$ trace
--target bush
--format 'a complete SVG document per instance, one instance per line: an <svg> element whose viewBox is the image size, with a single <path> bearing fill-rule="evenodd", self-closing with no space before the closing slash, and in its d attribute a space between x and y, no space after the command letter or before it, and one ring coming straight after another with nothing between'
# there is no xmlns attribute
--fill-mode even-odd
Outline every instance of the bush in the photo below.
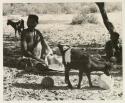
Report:
<svg viewBox="0 0 125 103"><path fill-rule="evenodd" d="M91 4L89 5L85 5L81 8L79 13L77 14L79 15L74 16L72 20L72 23L70 23L75 25L76 24L88 23L92 23L97 24L98 22L97 18L95 17L94 13L98 11L96 5L95 4Z"/></svg>
<svg viewBox="0 0 125 103"><path fill-rule="evenodd" d="M98 12L97 6L93 4L94 5L90 5L89 9L90 13L94 13Z"/></svg>
<svg viewBox="0 0 125 103"><path fill-rule="evenodd" d="M96 16L92 14L88 15L86 17L86 22L94 24L98 24L98 21Z"/></svg>
<svg viewBox="0 0 125 103"><path fill-rule="evenodd" d="M80 24L89 23L98 24L98 22L97 17L93 14L83 14L85 13L81 14L81 13L73 17L71 24L76 25L76 24Z"/></svg>
<svg viewBox="0 0 125 103"><path fill-rule="evenodd" d="M3 6L3 14L4 16L8 14L11 14L13 12L12 8L10 4L7 4Z"/></svg>
<svg viewBox="0 0 125 103"><path fill-rule="evenodd" d="M32 12L40 14L62 14L60 13L67 14L71 14L78 13L79 11L83 14L84 13L86 14L98 12L99 9L98 8L96 4L94 3L5 3L3 6L3 15L18 14L16 15L21 14L28 14ZM121 3L122 2L112 3L106 2L106 8L107 12L112 12L118 10L116 11L121 11L122 8Z"/></svg>
<svg viewBox="0 0 125 103"><path fill-rule="evenodd" d="M72 22L71 24L75 25L76 24L83 24L81 23L85 22L85 15L79 14L78 15L73 17Z"/></svg>
<svg viewBox="0 0 125 103"><path fill-rule="evenodd" d="M115 3L107 3L106 6L106 11L108 12L121 11L122 10L122 6L121 3L118 2L117 4Z"/></svg>

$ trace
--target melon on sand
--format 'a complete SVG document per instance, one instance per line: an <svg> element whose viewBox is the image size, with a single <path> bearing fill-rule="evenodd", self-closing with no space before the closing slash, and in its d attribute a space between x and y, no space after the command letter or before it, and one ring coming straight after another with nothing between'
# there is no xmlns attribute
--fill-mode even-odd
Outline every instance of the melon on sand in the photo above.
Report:
<svg viewBox="0 0 125 103"><path fill-rule="evenodd" d="M49 89L53 87L54 87L54 80L50 77L44 77L42 80L41 85L43 89Z"/></svg>

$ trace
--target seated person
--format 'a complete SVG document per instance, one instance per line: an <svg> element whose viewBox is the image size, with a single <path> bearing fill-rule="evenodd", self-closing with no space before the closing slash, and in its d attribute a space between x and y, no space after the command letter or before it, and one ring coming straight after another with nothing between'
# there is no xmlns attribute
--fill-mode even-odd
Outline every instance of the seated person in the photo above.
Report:
<svg viewBox="0 0 125 103"><path fill-rule="evenodd" d="M53 54L53 53L49 46L44 39L41 32L38 30L34 28L36 27L38 23L38 19L39 19L37 15L29 15L28 17L27 24L28 28L23 30L21 37L21 45L22 55L25 57L31 58L36 60L37 61L38 61L47 66L47 63L45 63L46 56L52 54Z"/></svg>
<svg viewBox="0 0 125 103"><path fill-rule="evenodd" d="M105 46L106 56L107 60L111 60L112 57L115 57L117 62L119 62L119 64L122 60L122 48L119 41L119 34L116 32L114 32L112 36L111 34L111 40L108 41Z"/></svg>

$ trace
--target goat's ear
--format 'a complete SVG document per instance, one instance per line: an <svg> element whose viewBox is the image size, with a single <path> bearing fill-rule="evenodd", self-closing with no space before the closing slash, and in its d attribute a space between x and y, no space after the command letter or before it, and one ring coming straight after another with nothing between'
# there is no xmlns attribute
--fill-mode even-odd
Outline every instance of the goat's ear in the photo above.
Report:
<svg viewBox="0 0 125 103"><path fill-rule="evenodd" d="M64 51L70 48L70 46L66 45L64 45L63 48Z"/></svg>
<svg viewBox="0 0 125 103"><path fill-rule="evenodd" d="M59 42L57 45L58 47L62 46Z"/></svg>
<svg viewBox="0 0 125 103"><path fill-rule="evenodd" d="M66 50L71 47L69 45L59 44L58 43L58 47L63 49L64 52Z"/></svg>

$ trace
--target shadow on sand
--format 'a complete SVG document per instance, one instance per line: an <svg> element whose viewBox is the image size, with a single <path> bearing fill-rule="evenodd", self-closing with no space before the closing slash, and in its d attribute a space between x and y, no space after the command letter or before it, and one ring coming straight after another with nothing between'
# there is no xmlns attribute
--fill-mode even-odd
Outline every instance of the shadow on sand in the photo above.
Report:
<svg viewBox="0 0 125 103"><path fill-rule="evenodd" d="M41 90L45 88L42 88L41 84L37 84L23 83L16 83L12 85L19 88L31 89L36 90ZM66 86L54 86L51 88L47 88L47 90L66 90L70 89ZM94 90L105 90L97 86L89 87L90 86L86 86L80 89L84 90L88 90L86 91L91 90L89 91ZM78 88L76 87L72 87L74 88L70 90L74 90Z"/></svg>
<svg viewBox="0 0 125 103"><path fill-rule="evenodd" d="M52 70L41 72L32 72L34 71L29 72L24 70L16 74L16 77L20 77L26 74L30 74L42 76L65 76L65 75L64 71L56 71ZM72 71L68 74L73 76L74 75L78 75L78 72L76 71ZM85 74L84 73L84 75L85 75Z"/></svg>
<svg viewBox="0 0 125 103"><path fill-rule="evenodd" d="M36 90L41 90L45 88L42 88L41 84L36 84L22 83L16 83L12 85L19 88L31 89ZM46 88L49 90L67 90L69 88L66 86L55 86L51 88Z"/></svg>

